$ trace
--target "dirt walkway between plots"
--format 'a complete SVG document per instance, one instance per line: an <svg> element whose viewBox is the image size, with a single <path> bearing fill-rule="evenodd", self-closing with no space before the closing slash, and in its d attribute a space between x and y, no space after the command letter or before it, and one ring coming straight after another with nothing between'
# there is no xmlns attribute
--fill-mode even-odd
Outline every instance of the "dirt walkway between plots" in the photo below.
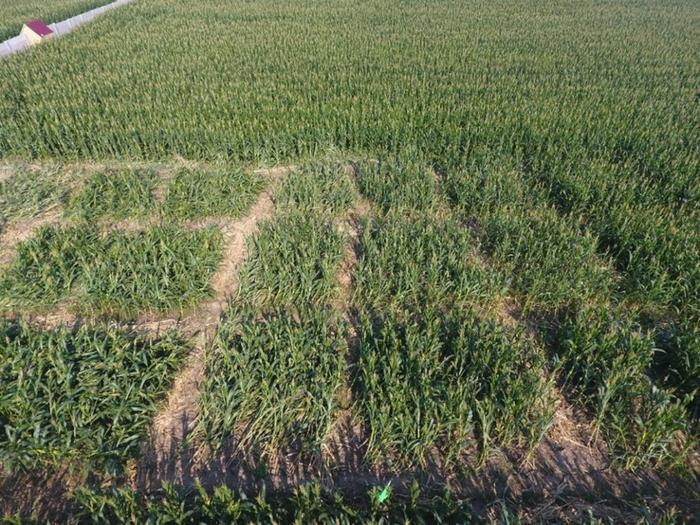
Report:
<svg viewBox="0 0 700 525"><path fill-rule="evenodd" d="M197 442L188 443L186 437L196 423L195 406L167 411L167 423L156 423L161 441L151 441L150 464L136 464L130 480L133 487L147 493L157 492L165 481L190 488L197 481L210 488L223 483L251 493L265 486L269 490L289 490L308 482L319 482L327 488L341 490L347 497L363 499L371 488L391 482L396 491L408 494L413 479L419 479L424 491L439 493L448 485L458 494L473 501L476 510L488 512L489 505L504 500L531 510L532 521L582 516L589 507L601 515L627 522L637 516L633 503L643 498L660 505L671 502L687 509L691 504L685 495L693 488L681 480L663 478L654 472L620 473L612 468L610 452L602 441L591 442L592 428L590 422L571 406L565 397L553 387L554 416L547 434L530 454L523 448L494 452L485 465L477 467L478 450L476 444L468 445L460 472L436 464L422 472L392 472L385 467L367 465L364 458L368 433L353 411L353 391L348 387L338 394L341 408L335 425L323 448L322 462L310 461L299 456L296 451L285 450L262 463L253 452L241 453L232 442L215 451ZM357 323L351 304L359 253L360 220L374 209L366 200L358 199L356 208L335 225L349 240L337 273L338 296L334 304L347 324L348 361L351 366L357 359ZM508 324L525 323L530 337L534 334L533 320L524 318L518 305L507 299L494 312ZM185 399L197 390L202 371L200 358L194 354L200 365L192 367L195 372L174 388L172 399L179 399L178 391L184 391Z"/></svg>
<svg viewBox="0 0 700 525"><path fill-rule="evenodd" d="M53 226L61 223L62 211L54 209L48 212L42 213L34 218L7 225L4 230L0 231L0 268L10 263L15 256L18 245L34 236L40 229L46 226Z"/></svg>
<svg viewBox="0 0 700 525"><path fill-rule="evenodd" d="M128 464L128 480L132 487L148 493L157 492L165 481L191 488L197 479L210 488L222 483L251 492L261 488L286 490L314 480L362 501L369 489L390 482L398 493L409 493L412 480L418 479L426 493L441 492L447 483L459 496L469 498L478 512L487 512L492 505L504 500L530 510L531 521L576 517L590 507L598 514L625 522L638 515L634 504L644 498L659 508L674 503L688 512L700 514L700 503L686 496L694 490L691 483L651 472L621 473L612 468L610 453L602 442L591 443L592 424L554 388L554 418L548 432L530 456L522 449L498 451L483 466L476 468L478 451L475 444L467 444L462 470L449 472L437 465L422 472L392 472L383 467L368 466L364 461L367 431L354 415L351 388L340 394L342 410L324 449L323 465L307 463L294 452L286 451L264 465L263 475L259 459L252 452L245 457L227 445L215 451L188 440L197 421L197 407L205 366L205 355L222 314L239 287L239 271L247 256L247 240L256 232L261 222L274 216L273 192L275 185L294 168L287 167L255 171L268 179L268 186L245 216L237 220L215 219L185 223L193 229L214 225L222 229L225 245L222 261L211 281L213 297L182 317L168 318L145 315L129 326L136 331L155 335L176 328L193 342L193 349L175 379L169 395L149 430L141 458ZM353 276L358 264L361 218L373 212L372 204L358 197L356 207L336 225L348 238L348 245L337 274L339 293L335 304L347 324L348 361L352 364L357 360L357 321L348 307L354 290ZM65 508L70 475L0 477L0 510L31 509L38 500L47 509L44 519ZM40 226L61 221L53 212L37 218L29 228L26 222L0 237L7 245L0 244L0 267L20 241L30 237ZM507 298L494 312L507 324L525 324L532 335L532 320L524 318L518 305ZM44 326L79 323L67 305L57 307L43 318ZM144 224L125 222L110 226L128 231L144 228Z"/></svg>
<svg viewBox="0 0 700 525"><path fill-rule="evenodd" d="M155 416L141 460L133 466L131 473L132 484L136 485L136 478L155 478L165 481L184 477L183 471L188 468L192 458L185 459L183 449L187 444L187 439L197 422L197 405L200 394L200 384L204 374L206 349L214 337L216 328L226 307L239 287L239 271L248 254L247 241L257 230L261 222L272 217L275 209L272 198L275 186L280 179L289 172L291 168L278 168L259 172L268 180L268 189L263 192L244 218L218 224L224 236L226 246L220 266L211 282L213 297L199 306L193 314L181 320L159 320L151 322L140 320L137 324L138 330L154 332L177 327L182 334L194 340L194 349L174 383L173 387L163 410ZM203 226L194 223L193 227Z"/></svg>

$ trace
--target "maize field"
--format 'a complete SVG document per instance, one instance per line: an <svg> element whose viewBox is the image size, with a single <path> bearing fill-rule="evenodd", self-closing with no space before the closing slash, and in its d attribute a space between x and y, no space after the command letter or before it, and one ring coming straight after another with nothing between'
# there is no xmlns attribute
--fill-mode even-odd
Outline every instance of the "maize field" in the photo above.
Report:
<svg viewBox="0 0 700 525"><path fill-rule="evenodd" d="M64 36L0 61L0 509L8 522L185 523L693 523L700 511L700 5L690 0L481 1L215 0L138 0ZM66 1L0 8L0 38L28 8L32 18L62 16Z"/></svg>

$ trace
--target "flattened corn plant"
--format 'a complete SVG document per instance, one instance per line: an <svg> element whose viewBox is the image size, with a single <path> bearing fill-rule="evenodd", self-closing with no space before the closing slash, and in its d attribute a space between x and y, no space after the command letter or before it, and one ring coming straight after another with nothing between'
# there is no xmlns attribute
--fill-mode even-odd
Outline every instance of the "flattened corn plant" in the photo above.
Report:
<svg viewBox="0 0 700 525"><path fill-rule="evenodd" d="M169 183L164 208L164 215L169 218L180 219L189 219L205 217L238 217L248 210L264 187L264 180L257 175L245 173L242 169L233 168L208 170L198 169L182 169L178 171L174 179Z"/></svg>
<svg viewBox="0 0 700 525"><path fill-rule="evenodd" d="M153 211L155 203L152 193L156 183L156 175L153 170L143 169L120 169L97 173L89 178L82 190L72 199L70 206L72 213L88 221L93 221L99 218L120 219L135 217L142 217Z"/></svg>
<svg viewBox="0 0 700 525"><path fill-rule="evenodd" d="M4 470L39 469L49 466L73 465L85 473L120 473L128 458L136 456L143 436L160 400L164 399L186 347L174 334L167 334L156 341L133 337L113 328L80 327L76 332L61 328L51 331L39 331L21 323L0 321L0 462Z"/></svg>
<svg viewBox="0 0 700 525"><path fill-rule="evenodd" d="M648 192L650 183L616 179L620 170L605 171L595 164L593 173L577 174L545 162L545 155L524 174L516 169L498 169L490 158L447 174L446 187L451 204L462 217L477 224L481 241L494 263L513 272L513 287L522 298L526 309L565 313L565 327L548 340L555 366L561 366L568 380L584 359L595 359L596 366L588 370L603 383L589 389L573 388L567 392L594 413L601 434L610 442L620 464L633 469L647 464L672 465L683 461L685 445L674 446L697 432L697 383L694 379L700 357L694 284L697 261L692 261L698 237L691 234L686 222L693 214L680 202L673 214L686 220L669 220L659 229L660 205ZM594 342L574 343L566 337L574 325L580 338L587 332ZM629 335L618 334L636 334L644 342L628 347ZM586 348L564 352L563 359L561 348L581 343ZM625 319L639 319L646 327L633 328ZM644 202L648 213L637 211ZM618 320L604 316L606 310ZM678 255L667 255L671 249Z"/></svg>
<svg viewBox="0 0 700 525"><path fill-rule="evenodd" d="M359 189L364 196L376 202L384 212L394 209L400 208L404 210L428 211L437 207L437 175L423 162L410 156L404 158L400 157L365 161L355 164Z"/></svg>
<svg viewBox="0 0 700 525"><path fill-rule="evenodd" d="M203 432L208 441L219 444L233 435L238 450L248 454L256 452L265 456L292 446L299 452L320 459L323 443L332 429L339 406L338 393L346 380L344 327L338 315L323 307L295 310L283 309L260 312L246 304L231 309L219 330L213 349L209 356L200 409Z"/></svg>
<svg viewBox="0 0 700 525"><path fill-rule="evenodd" d="M481 320L468 310L454 308L445 315L433 307L421 311L365 315L362 319L358 362L356 368L356 389L358 401L369 430L367 459L401 468L426 464L438 451L449 465L476 453L482 462L494 448L521 442L531 447L537 444L551 422L552 408L547 388L541 377L543 361L519 329L511 333L494 322Z"/></svg>
<svg viewBox="0 0 700 525"><path fill-rule="evenodd" d="M15 259L9 268L0 277L0 295L3 306L12 307L24 305L34 308L39 308L52 305L70 293L94 254L91 250L97 244L97 235L93 230L73 228L45 227L39 230L33 238L20 244Z"/></svg>
<svg viewBox="0 0 700 525"><path fill-rule="evenodd" d="M693 395L693 401L691 407L692 422L695 427L696 437L700 431L698 427L700 420L700 320L688 318L665 324L657 328L655 344L657 348L654 358L654 372L662 377L664 383L677 391L677 395Z"/></svg>
<svg viewBox="0 0 700 525"><path fill-rule="evenodd" d="M222 235L214 228L191 231L169 227L157 227L134 234L111 233L103 237L93 260L84 268L79 299L82 308L108 316L129 317L144 311L184 310L211 295L210 279L218 267L222 252Z"/></svg>
<svg viewBox="0 0 700 525"><path fill-rule="evenodd" d="M612 265L598 253L598 239L572 218L561 218L555 208L547 204L540 188L530 184L522 172L494 167L488 163L449 172L446 178L446 191L455 210L466 221L474 224L482 248L490 258L493 265L512 277L511 287L521 300L525 311L532 310L555 312L564 308L593 301L605 300L615 287Z"/></svg>
<svg viewBox="0 0 700 525"><path fill-rule="evenodd" d="M2 230L2 224L13 221L30 218L63 204L66 200L69 192L68 177L57 167L48 167L40 169L33 169L20 165L11 170L12 174L6 179L0 181L0 234Z"/></svg>
<svg viewBox="0 0 700 525"><path fill-rule="evenodd" d="M206 379L202 388L199 430L216 447L230 438L242 454L259 453L264 458L285 450L293 450L317 462L323 459L323 448L340 408L339 389L347 384L347 358L344 323L331 305L337 292L336 274L344 249L344 240L332 222L317 210L307 209L303 203L298 209L290 201L283 212L262 225L252 241L249 258L241 272L241 289L220 326L213 348L207 354ZM310 179L301 187L300 202L310 203L304 189L316 195L329 190L325 177L320 177L317 188Z"/></svg>
<svg viewBox="0 0 700 525"><path fill-rule="evenodd" d="M534 447L551 423L552 410L548 384L543 378L543 361L539 352L523 337L522 330L509 331L496 323L479 317L476 307L488 312L488 305L502 296L506 283L503 277L487 269L479 258L476 244L467 227L451 219L426 216L402 218L402 207L395 206L386 217L365 221L360 244L353 303L359 314L359 337L358 360L353 370L356 399L369 433L367 459L397 468L426 465L438 453L447 464L456 464L471 453L483 461L494 448L524 441Z"/></svg>
<svg viewBox="0 0 700 525"><path fill-rule="evenodd" d="M336 292L337 286L335 280L337 267L343 255L344 240L331 221L325 217L294 210L262 224L258 232L250 243L250 260L241 271L241 297L260 306L293 307L327 303Z"/></svg>
<svg viewBox="0 0 700 525"><path fill-rule="evenodd" d="M326 160L308 163L290 173L279 186L274 195L276 204L284 208L300 210L305 213L315 212L320 214L327 213L333 215L338 215L347 211L354 203L355 199L354 195L355 191L350 172L350 165L337 160Z"/></svg>
<svg viewBox="0 0 700 525"><path fill-rule="evenodd" d="M359 267L356 273L356 298L363 308L383 309L408 308L419 312L424 305L447 305L457 302L468 302L485 308L504 294L507 284L505 277L488 270L479 258L478 245L466 227L451 219L437 219L428 217L406 218L394 214L381 218L371 218L364 221L361 230Z"/></svg>
<svg viewBox="0 0 700 525"><path fill-rule="evenodd" d="M624 467L632 469L647 465L684 467L687 458L687 449L693 444L685 441L689 434L688 407L692 401L692 395L679 396L657 384L647 375L652 365L655 349L653 336L619 312L599 309L583 309L564 319L552 343L558 367L562 370L565 388L576 395L578 400L594 414L594 429L610 442L618 460Z"/></svg>

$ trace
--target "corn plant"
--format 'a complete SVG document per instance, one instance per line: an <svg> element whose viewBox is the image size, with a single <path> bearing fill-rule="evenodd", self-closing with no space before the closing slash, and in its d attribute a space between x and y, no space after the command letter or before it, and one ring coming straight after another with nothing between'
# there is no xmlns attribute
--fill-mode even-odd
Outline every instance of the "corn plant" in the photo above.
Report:
<svg viewBox="0 0 700 525"><path fill-rule="evenodd" d="M20 220L33 217L41 213L61 205L67 200L69 176L58 168L31 169L24 166L20 166L12 170L12 175L4 180L0 180L0 223Z"/></svg>
<svg viewBox="0 0 700 525"><path fill-rule="evenodd" d="M275 200L284 215L263 226L251 245L237 301L255 313L251 328L235 325L238 333L264 329L295 342L337 298L336 279L345 244L332 222L351 205L352 183L337 163L317 160L330 149L355 159L358 190L379 207L381 217L363 223L349 314L360 322L364 370L352 368L353 387L365 397L358 409L365 422L374 421L371 451L376 459L385 450L399 465L421 463L430 447L450 443L448 428L476 437L482 449L530 438L546 426L547 407L521 416L528 429L516 424L510 407L525 407L527 398L506 368L533 368L522 379L552 380L535 347L489 320L489 309L503 299L522 305L525 318L550 321L555 327L546 343L566 390L627 467L680 462L688 425L695 425L700 273L700 106L698 99L697 1L644 1L541 3L386 0L320 2L148 0L114 12L70 35L0 62L0 159L141 160L204 160L219 163L209 172L182 170L169 187L163 214L169 219L243 215L263 186L231 164L308 164L282 182ZM119 237L86 228L80 231L46 230L19 247L17 259L0 277L0 306L30 308L68 298L105 315L128 316L141 309L181 308L204 296L218 250L208 233L196 238L164 231ZM63 183L46 182L34 175L0 182L0 223L35 214L61 200ZM442 406L454 385L432 370L418 378L410 366L440 367L442 354L454 346L477 353L453 388L465 394L464 407ZM493 376L512 386L514 401L491 384L481 368L500 367ZM18 25L11 6L0 7L0 33ZM405 407L418 406L445 417L432 426ZM452 328L451 311L468 333ZM202 33L228 35L215 44ZM378 406L380 396L387 396L392 410ZM40 17L58 12L42 4ZM515 360L513 347L528 357ZM108 204L97 197L95 210Z"/></svg>
<svg viewBox="0 0 700 525"><path fill-rule="evenodd" d="M358 400L369 429L367 458L396 466L425 465L431 453L438 449L450 463L459 460L478 442L481 460L485 459L493 448L530 438L529 445L534 446L551 419L551 408L547 401L547 386L541 380L542 361L518 331L511 333L495 323L481 320L468 311L457 308L445 316L433 309L423 310L419 317L392 313L381 316L363 316L362 322L356 383Z"/></svg>
<svg viewBox="0 0 700 525"><path fill-rule="evenodd" d="M338 525L348 525L359 523L378 525L385 523L481 523L467 501L459 499L449 491L433 496L421 494L419 483L414 483L410 494L398 496L382 505L377 505L371 491L358 500L344 496L341 491L327 491L318 483L311 483L298 487L288 493L274 493L261 490L250 493L236 491L225 485L207 488L197 481L194 491L187 491L168 483L159 494L146 495L129 488L79 489L74 498L77 508L75 519L82 523L123 523L127 524L152 523L156 525L171 523L193 525L205 522L228 523L330 523Z"/></svg>
<svg viewBox="0 0 700 525"><path fill-rule="evenodd" d="M678 397L654 383L647 373L651 367L655 351L653 336L628 319L616 317L608 311L597 309L583 309L577 313L566 317L551 343L557 365L562 370L564 385L586 407L591 410L595 418L594 426L596 433L603 435L617 452L620 461L626 468L637 468L647 465L682 465L685 460L684 436L688 433L687 410L692 400L692 395Z"/></svg>
<svg viewBox="0 0 700 525"><path fill-rule="evenodd" d="M71 211L76 215L88 221L93 221L102 217L113 219L123 219L133 217L142 217L153 211L154 206L153 191L157 175L151 170L135 169L122 169L103 172L98 173L89 178L84 187L71 202Z"/></svg>
<svg viewBox="0 0 700 525"><path fill-rule="evenodd" d="M392 209L404 209L424 211L434 208L437 203L437 178L424 163L419 160L410 157L406 159L400 157L395 159L382 159L378 161L367 161L356 164L358 184L360 190L364 196L377 202L381 209L385 211Z"/></svg>
<svg viewBox="0 0 700 525"><path fill-rule="evenodd" d="M203 387L200 430L211 443L219 444L232 437L240 451L260 450L265 457L292 445L305 455L320 459L322 446L334 423L338 407L338 391L346 383L345 329L337 314L328 307L336 292L336 272L343 249L343 241L333 224L314 213L305 214L298 210L279 216L263 224L251 242L251 256L242 271L241 290L221 325L214 345L207 357L207 379Z"/></svg>
<svg viewBox="0 0 700 525"><path fill-rule="evenodd" d="M98 235L93 229L66 229L58 227L44 227L38 231L34 238L20 244L15 260L0 279L0 300L5 307L28 306L38 307L51 305L70 294L74 286L82 275L84 267L91 262L93 254L90 250L98 244Z"/></svg>
<svg viewBox="0 0 700 525"><path fill-rule="evenodd" d="M655 355L655 371L662 374L665 383L678 391L682 395L692 395L694 400L692 406L692 412L693 420L696 425L700 422L700 322L686 319L670 323L657 330L656 345L658 349Z"/></svg>
<svg viewBox="0 0 700 525"><path fill-rule="evenodd" d="M207 362L207 370L200 407L203 434L209 441L220 445L226 438L233 437L238 449L245 452L256 450L268 454L294 444L301 453L314 455L320 459L323 443L332 429L339 406L338 393L345 380L346 366L344 332L342 324L335 314L323 308L297 311L276 310L260 312L246 304L230 309L221 327Z"/></svg>
<svg viewBox="0 0 700 525"><path fill-rule="evenodd" d="M342 256L344 246L343 239L330 221L316 215L295 211L264 223L257 234L250 242L251 256L241 273L241 295L248 300L255 301L260 305L291 306L322 304L329 301L336 291L336 272Z"/></svg>
<svg viewBox="0 0 700 525"><path fill-rule="evenodd" d="M321 213L326 212L336 215L347 211L354 203L354 186L346 164L336 160L326 160L306 164L288 175L275 193L275 200L278 205L290 209L300 209L307 212L315 211Z"/></svg>
<svg viewBox="0 0 700 525"><path fill-rule="evenodd" d="M157 227L143 232L133 233L110 232L102 234L93 228L75 228L47 227L40 230L35 238L20 244L17 257L0 281L0 300L8 307L21 307L30 309L53 304L63 299L74 298L76 310L89 316L106 315L129 317L143 311L166 311L172 309L185 309L210 294L209 281L219 264L222 248L221 233L214 229L188 231L170 227Z"/></svg>
<svg viewBox="0 0 700 525"><path fill-rule="evenodd" d="M113 328L82 327L75 332L62 328L47 332L39 331L20 323L1 321L0 329L0 462L5 470L34 469L50 466L72 465L84 473L117 473L122 470L127 459L136 455L151 418L170 387L172 377L186 348L173 333L155 341L132 337Z"/></svg>
<svg viewBox="0 0 700 525"><path fill-rule="evenodd" d="M169 217L179 219L189 219L203 217L219 216L238 217L249 209L264 186L264 182L260 177L245 173L239 169L230 169L215 171L180 169L168 187L164 208L164 214Z"/></svg>
<svg viewBox="0 0 700 525"><path fill-rule="evenodd" d="M111 233L101 238L99 250L94 259L85 265L81 282L82 288L79 298L81 307L93 313L123 317L132 316L142 311L155 311L182 310L192 306L212 293L209 283L221 260L222 240L220 232L213 228L195 231L190 231L169 227L158 227L136 234Z"/></svg>
<svg viewBox="0 0 700 525"><path fill-rule="evenodd" d="M513 275L513 287L522 298L526 310L535 309L554 311L573 305L602 300L610 294L615 284L610 264L597 254L597 239L574 222L560 218L552 208L537 208L523 212L510 206L499 209L486 218L481 237L484 248L495 263Z"/></svg>
<svg viewBox="0 0 700 525"><path fill-rule="evenodd" d="M363 224L359 250L360 255L356 279L355 300L364 307L383 308L406 306L419 310L424 305L442 305L446 307L456 301L486 304L503 294L507 283L503 276L485 269L479 258L478 245L466 228L454 220L425 218L405 219L395 214L384 218L367 220Z"/></svg>

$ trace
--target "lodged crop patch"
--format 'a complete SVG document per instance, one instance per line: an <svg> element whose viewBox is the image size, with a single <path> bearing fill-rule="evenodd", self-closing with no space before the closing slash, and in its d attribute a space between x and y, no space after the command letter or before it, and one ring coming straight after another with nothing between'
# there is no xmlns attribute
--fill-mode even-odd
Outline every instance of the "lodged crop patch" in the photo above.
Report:
<svg viewBox="0 0 700 525"><path fill-rule="evenodd" d="M0 234L3 230L3 225L7 223L30 219L64 204L70 194L69 178L57 168L31 169L25 166L18 166L10 171L10 175L6 179L0 178Z"/></svg>
<svg viewBox="0 0 700 525"><path fill-rule="evenodd" d="M75 309L90 315L129 317L145 311L165 311L190 307L198 301L210 295L209 281L219 264L222 248L221 234L214 228L192 231L163 226L134 233L113 232L101 233L93 228L44 227L33 238L20 244L16 258L0 280L0 296L6 308L18 307L28 309L51 306L64 299L74 299Z"/></svg>
<svg viewBox="0 0 700 525"><path fill-rule="evenodd" d="M98 173L89 178L82 189L73 199L70 205L71 211L83 219L91 222L99 218L106 218L115 220L138 217L142 217L153 211L155 204L153 193L157 175L151 170L129 169L109 170Z"/></svg>
<svg viewBox="0 0 700 525"><path fill-rule="evenodd" d="M163 212L166 217L176 219L189 219L205 217L227 217L236 218L243 214L253 203L258 194L263 190L264 182L260 177L244 173L241 169L214 170L209 171L200 169L193 170L187 169L180 169L168 186Z"/></svg>
<svg viewBox="0 0 700 525"><path fill-rule="evenodd" d="M136 456L151 419L168 391L174 374L187 347L174 333L155 340L130 336L116 329L83 327L73 331L63 328L48 332L40 331L22 323L2 321L0 326L0 460L5 470L30 469L75 464L86 473L108 472L117 474L124 468L126 460Z"/></svg>

